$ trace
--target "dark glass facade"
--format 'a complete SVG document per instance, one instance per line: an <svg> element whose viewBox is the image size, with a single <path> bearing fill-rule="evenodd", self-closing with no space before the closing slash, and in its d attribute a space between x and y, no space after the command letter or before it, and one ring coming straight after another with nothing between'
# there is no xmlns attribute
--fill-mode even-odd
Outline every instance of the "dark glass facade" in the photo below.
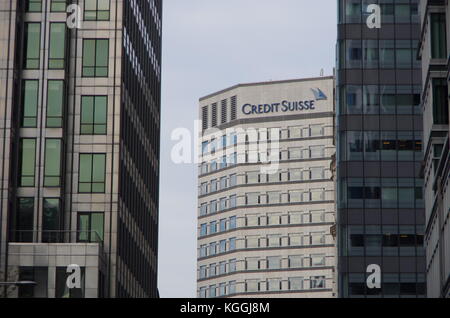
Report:
<svg viewBox="0 0 450 318"><path fill-rule="evenodd" d="M162 17L162 0L156 1L124 1L124 26L123 57L122 70L121 131L120 141L121 145L119 199L120 213L118 221L118 257L125 267L118 266L118 275L119 279L116 292L118 297L133 297L132 290L121 277L126 277L127 273L131 273L147 296L157 297L157 272L158 234L159 180L160 125L161 49L161 24L157 17ZM136 224L139 229L135 229L130 223ZM125 222L131 218L134 222Z"/></svg>
<svg viewBox="0 0 450 318"><path fill-rule="evenodd" d="M424 224L423 180L421 176L422 146L422 117L420 105L421 81L421 65L416 55L420 36L418 0L340 0L338 4L339 12L337 54L337 216L338 230L338 289L340 297L422 297L426 296L425 283L425 258L423 244ZM381 288L368 289L366 281L368 277L367 268L371 263L381 267ZM369 28L367 21L371 13L367 13L369 4L378 4L381 9L381 28Z"/></svg>

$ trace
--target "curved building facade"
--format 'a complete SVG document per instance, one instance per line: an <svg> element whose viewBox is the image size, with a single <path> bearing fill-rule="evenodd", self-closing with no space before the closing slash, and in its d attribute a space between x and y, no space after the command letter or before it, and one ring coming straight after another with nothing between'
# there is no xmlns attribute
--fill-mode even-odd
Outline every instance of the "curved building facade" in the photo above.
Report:
<svg viewBox="0 0 450 318"><path fill-rule="evenodd" d="M198 227L198 296L202 298L229 297L333 297L335 293L335 242L330 230L335 221L334 194L331 166L334 151L334 77L318 78L238 85L200 99L201 132L199 137L201 146L199 168Z"/></svg>

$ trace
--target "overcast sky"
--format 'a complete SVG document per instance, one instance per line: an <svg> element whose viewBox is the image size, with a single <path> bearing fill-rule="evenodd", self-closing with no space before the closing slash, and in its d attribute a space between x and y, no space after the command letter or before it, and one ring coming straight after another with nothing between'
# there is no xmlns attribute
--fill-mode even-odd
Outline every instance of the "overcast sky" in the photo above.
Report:
<svg viewBox="0 0 450 318"><path fill-rule="evenodd" d="M336 18L336 0L164 0L163 29L162 125L161 140L161 169L159 245L159 289L161 297L196 297L196 287L197 167L193 165L177 165L171 162L170 153L176 142L171 140L171 133L175 128L183 127L193 131L194 121L198 116L198 99L203 96L240 83L290 79L319 76L322 68L325 75L331 75L335 62Z"/></svg>

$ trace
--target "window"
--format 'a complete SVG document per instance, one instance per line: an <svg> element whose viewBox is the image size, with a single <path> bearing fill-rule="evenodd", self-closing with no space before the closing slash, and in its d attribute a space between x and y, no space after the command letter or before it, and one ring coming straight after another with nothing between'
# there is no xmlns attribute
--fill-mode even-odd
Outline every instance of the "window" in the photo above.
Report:
<svg viewBox="0 0 450 318"><path fill-rule="evenodd" d="M247 293L248 292L258 292L259 290L259 280L255 279L251 280L246 280L245 285Z"/></svg>
<svg viewBox="0 0 450 318"><path fill-rule="evenodd" d="M325 288L325 276L313 276L315 277L311 277L311 289L316 289Z"/></svg>
<svg viewBox="0 0 450 318"><path fill-rule="evenodd" d="M281 236L279 235L268 235L267 239L267 243L268 247L280 247L281 245Z"/></svg>
<svg viewBox="0 0 450 318"><path fill-rule="evenodd" d="M221 190L223 190L227 188L228 179L227 177L224 177L220 178L220 184Z"/></svg>
<svg viewBox="0 0 450 318"><path fill-rule="evenodd" d="M281 267L281 257L279 256L274 256L272 257L268 257L267 260L267 268L270 269L280 269Z"/></svg>
<svg viewBox="0 0 450 318"><path fill-rule="evenodd" d="M432 79L433 93L433 118L434 124L439 125L446 125L449 123L448 100L447 93L448 95L447 89L447 85L445 79Z"/></svg>
<svg viewBox="0 0 450 318"><path fill-rule="evenodd" d="M302 159L302 153L301 148L293 148L289 149L289 159L291 160L295 160Z"/></svg>
<svg viewBox="0 0 450 318"><path fill-rule="evenodd" d="M17 210L15 219L16 223L16 227L15 238L16 242L33 242L33 235L34 213L34 198L19 198L17 201Z"/></svg>
<svg viewBox="0 0 450 318"><path fill-rule="evenodd" d="M34 187L35 183L35 168L36 146L36 139L21 139L20 146L20 170L19 183L21 187Z"/></svg>
<svg viewBox="0 0 450 318"><path fill-rule="evenodd" d="M311 146L310 149L310 157L313 158L320 158L324 156L324 146Z"/></svg>
<svg viewBox="0 0 450 318"><path fill-rule="evenodd" d="M200 236L206 236L207 234L207 224L201 224L200 232Z"/></svg>
<svg viewBox="0 0 450 318"><path fill-rule="evenodd" d="M219 286L219 296L225 296L226 294L226 285L228 284L224 283L220 283Z"/></svg>
<svg viewBox="0 0 450 318"><path fill-rule="evenodd" d="M37 117L38 97L39 81L35 80L23 80L23 98L22 117L21 126L26 128L31 127L37 127Z"/></svg>
<svg viewBox="0 0 450 318"><path fill-rule="evenodd" d="M56 283L55 298L84 298L85 284L85 268L81 266L81 288L73 288L69 289L67 285L67 280L72 273L67 273L67 267L56 267Z"/></svg>
<svg viewBox="0 0 450 318"><path fill-rule="evenodd" d="M252 227L259 226L259 219L258 215L247 215L246 219L246 223L247 227Z"/></svg>
<svg viewBox="0 0 450 318"><path fill-rule="evenodd" d="M47 110L46 127L51 128L57 128L62 127L63 108L64 98L64 82L61 80L49 80L48 83Z"/></svg>
<svg viewBox="0 0 450 318"><path fill-rule="evenodd" d="M81 103L81 118L80 133L84 135L105 135L107 131L107 96L82 96Z"/></svg>
<svg viewBox="0 0 450 318"><path fill-rule="evenodd" d="M93 212L89 212L85 213L81 211L78 215L78 229L77 242L96 242L103 241L104 233L104 213Z"/></svg>
<svg viewBox="0 0 450 318"><path fill-rule="evenodd" d="M84 39L83 42L83 55L82 72L84 77L108 77L108 69L109 47L109 40L105 39Z"/></svg>
<svg viewBox="0 0 450 318"><path fill-rule="evenodd" d="M205 287L201 287L199 293L199 298L206 298L206 296L207 288Z"/></svg>
<svg viewBox="0 0 450 318"><path fill-rule="evenodd" d="M217 242L211 242L209 245L209 255L211 256L216 255L217 251Z"/></svg>
<svg viewBox="0 0 450 318"><path fill-rule="evenodd" d="M60 186L61 180L61 155L62 141L59 139L46 139L45 144L45 153L44 176L44 187L56 187Z"/></svg>
<svg viewBox="0 0 450 318"><path fill-rule="evenodd" d="M42 242L47 243L59 243L63 242L62 232L58 232L61 228L62 214L61 216L60 200L57 198L44 198L43 203L43 221Z"/></svg>
<svg viewBox="0 0 450 318"><path fill-rule="evenodd" d="M312 243L314 245L320 245L325 244L325 234L323 233L311 233Z"/></svg>
<svg viewBox="0 0 450 318"><path fill-rule="evenodd" d="M84 20L93 21L106 21L110 19L110 0L85 0Z"/></svg>
<svg viewBox="0 0 450 318"><path fill-rule="evenodd" d="M236 259L231 259L229 262L229 272L231 273L236 272Z"/></svg>
<svg viewBox="0 0 450 318"><path fill-rule="evenodd" d="M234 175L230 175L230 185L228 186L232 187L237 185L237 178L236 174L232 174Z"/></svg>
<svg viewBox="0 0 450 318"><path fill-rule="evenodd" d="M217 267L215 263L214 263L210 265L209 270L210 277L213 277L217 275L216 273L217 273L216 271Z"/></svg>
<svg viewBox="0 0 450 318"><path fill-rule="evenodd" d="M226 274L226 263L227 265L226 261L223 261L219 263L219 275L222 275Z"/></svg>
<svg viewBox="0 0 450 318"><path fill-rule="evenodd" d="M319 167L317 168L311 168L311 179L313 180L324 179L324 169L323 167Z"/></svg>
<svg viewBox="0 0 450 318"><path fill-rule="evenodd" d="M289 256L289 268L301 268L303 265L302 256L296 255L294 256Z"/></svg>
<svg viewBox="0 0 450 318"><path fill-rule="evenodd" d="M49 58L48 65L49 69L63 69L65 65L66 33L66 23L50 23L50 35L49 54ZM65 10L65 2L64 4L64 12ZM52 5L53 8L53 1L53 0Z"/></svg>
<svg viewBox="0 0 450 318"><path fill-rule="evenodd" d="M246 248L258 248L259 246L259 237L257 236L249 236L247 237L246 238Z"/></svg>
<svg viewBox="0 0 450 318"><path fill-rule="evenodd" d="M211 180L211 192L216 192L218 189L218 182L215 178L214 180Z"/></svg>
<svg viewBox="0 0 450 318"><path fill-rule="evenodd" d="M237 200L236 202L237 198L236 195L232 195L231 197L230 195L230 202L229 200L230 205L230 209L235 208L237 205Z"/></svg>
<svg viewBox="0 0 450 318"><path fill-rule="evenodd" d="M254 184L259 183L259 172L255 171L257 172L248 172L246 176L248 177L246 179L247 183L248 184Z"/></svg>
<svg viewBox="0 0 450 318"><path fill-rule="evenodd" d="M325 255L321 254L317 255L311 255L311 265L314 266L325 266Z"/></svg>
<svg viewBox="0 0 450 318"><path fill-rule="evenodd" d="M106 163L106 154L80 154L79 169L79 193L105 193L105 185Z"/></svg>
<svg viewBox="0 0 450 318"><path fill-rule="evenodd" d="M226 240L221 240L219 243L219 253L225 253L226 251Z"/></svg>
<svg viewBox="0 0 450 318"><path fill-rule="evenodd" d="M295 277L297 278L289 278L289 289L292 290L303 290L303 278L299 277Z"/></svg>
<svg viewBox="0 0 450 318"><path fill-rule="evenodd" d="M229 226L230 230L236 229L237 225L236 222L237 224L237 220L236 216L232 216L231 218L230 216Z"/></svg>
<svg viewBox="0 0 450 318"><path fill-rule="evenodd" d="M281 202L281 192L269 192L268 195L268 203L271 204L276 204Z"/></svg>
<svg viewBox="0 0 450 318"><path fill-rule="evenodd" d="M272 278L267 280L267 286L269 291L277 291L281 290L281 279L277 278Z"/></svg>
<svg viewBox="0 0 450 318"><path fill-rule="evenodd" d="M39 69L40 59L40 30L41 26L40 23L26 23L25 30L25 52L24 56L25 60L24 61L25 69Z"/></svg>
<svg viewBox="0 0 450 318"><path fill-rule="evenodd" d="M206 278L207 276L207 271L206 266L202 265L204 266L200 266L199 273L199 278L202 279Z"/></svg>
<svg viewBox="0 0 450 318"><path fill-rule="evenodd" d="M214 200L210 202L210 213L216 213L217 211L217 202L218 201Z"/></svg>
<svg viewBox="0 0 450 318"><path fill-rule="evenodd" d="M259 193L247 193L246 196L246 204L249 205L255 205L259 204Z"/></svg>
<svg viewBox="0 0 450 318"><path fill-rule="evenodd" d="M27 3L26 11L29 12L41 12L42 8L42 0L28 0Z"/></svg>
<svg viewBox="0 0 450 318"><path fill-rule="evenodd" d="M445 13L430 13L431 41L431 57L438 59L445 59L447 51L446 44L446 22Z"/></svg>
<svg viewBox="0 0 450 318"><path fill-rule="evenodd" d="M229 249L230 251L234 251L236 248L236 238L230 238L229 241Z"/></svg>
<svg viewBox="0 0 450 318"><path fill-rule="evenodd" d="M323 126L321 125L311 125L310 128L310 136L313 137L319 136L323 136Z"/></svg>
<svg viewBox="0 0 450 318"><path fill-rule="evenodd" d="M200 248L200 257L206 257L207 255L207 245L201 245Z"/></svg>
<svg viewBox="0 0 450 318"><path fill-rule="evenodd" d="M236 281L230 281L228 285L228 294L231 295L236 293Z"/></svg>
<svg viewBox="0 0 450 318"><path fill-rule="evenodd" d="M214 221L210 222L210 234L215 234L217 231L217 221Z"/></svg>
<svg viewBox="0 0 450 318"><path fill-rule="evenodd" d="M52 0L51 3L51 12L66 12L66 5L67 0Z"/></svg>
<svg viewBox="0 0 450 318"><path fill-rule="evenodd" d="M302 173L301 169L290 169L289 172L289 181L301 181L302 179Z"/></svg>
<svg viewBox="0 0 450 318"><path fill-rule="evenodd" d="M267 225L280 225L281 223L281 214L279 213L269 213L267 219Z"/></svg>
<svg viewBox="0 0 450 318"><path fill-rule="evenodd" d="M31 281L36 282L36 286L28 285L22 285L18 287L18 298L48 298L47 290L48 291L47 281L48 283L48 267L38 267L30 266L24 267L20 266L18 270L19 270L18 281Z"/></svg>
<svg viewBox="0 0 450 318"><path fill-rule="evenodd" d="M251 257L253 258L246 258L246 270L258 270L259 268L259 258L255 257Z"/></svg>

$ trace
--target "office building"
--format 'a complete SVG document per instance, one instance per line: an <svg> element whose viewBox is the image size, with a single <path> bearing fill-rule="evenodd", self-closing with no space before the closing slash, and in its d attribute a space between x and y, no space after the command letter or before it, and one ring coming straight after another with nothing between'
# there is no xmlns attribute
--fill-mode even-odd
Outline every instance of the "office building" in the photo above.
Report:
<svg viewBox="0 0 450 318"><path fill-rule="evenodd" d="M199 166L197 295L201 298L231 297L276 297L323 298L335 296L335 242L329 230L335 222L334 191L331 168L332 158L335 152L334 139L334 77L316 78L237 85L200 99L199 108L201 127L199 139L201 145Z"/></svg>
<svg viewBox="0 0 450 318"><path fill-rule="evenodd" d="M338 297L426 297L424 246L425 218L423 194L423 179L421 175L422 151L422 113L420 100L421 86L421 65L417 57L420 35L420 20L417 0L384 0L380 1L340 0L338 4L338 28L336 89L337 95L337 222L338 244ZM379 11L381 20L375 19Z"/></svg>
<svg viewBox="0 0 450 318"><path fill-rule="evenodd" d="M444 0L440 1L420 1L420 7L422 31L421 33L419 53L422 63L422 106L423 114L424 158L423 170L424 182L426 225L425 237L426 257L427 289L428 297L432 298L441 297L450 297L450 204L449 179L450 160L449 153L449 114L448 91L449 69L448 59L449 55L449 44L450 27L448 21L450 14L448 2Z"/></svg>
<svg viewBox="0 0 450 318"><path fill-rule="evenodd" d="M37 286L28 285L0 287L1 297L157 297L158 213L161 58L161 26L162 0L81 0L77 1L55 0L1 0L0 5L0 163L0 282L35 281ZM72 272L79 286L71 286L66 283ZM69 265L76 265L74 270L67 272Z"/></svg>

